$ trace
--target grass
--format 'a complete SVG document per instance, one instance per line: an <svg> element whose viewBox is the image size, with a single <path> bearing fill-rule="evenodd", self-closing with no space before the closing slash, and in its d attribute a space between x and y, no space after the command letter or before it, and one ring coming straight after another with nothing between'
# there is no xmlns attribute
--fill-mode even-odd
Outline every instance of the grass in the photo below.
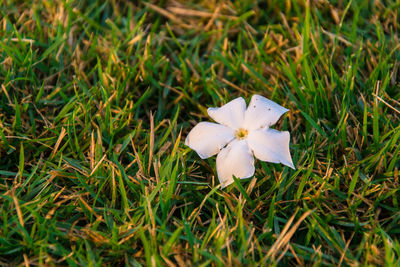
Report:
<svg viewBox="0 0 400 267"><path fill-rule="evenodd" d="M0 10L0 265L92 266L109 265L204 266L273 265L396 266L400 264L399 222L400 114L400 48L399 1L276 1L136 1L62 0L24 1L3 0ZM291 132L291 149L296 171L280 165L257 161L255 178L237 181L226 189L219 189L214 157L203 161L183 143L185 136L197 122L209 119L205 110L211 106L219 106L239 96L248 100L255 93L268 97L291 111L274 127Z"/></svg>

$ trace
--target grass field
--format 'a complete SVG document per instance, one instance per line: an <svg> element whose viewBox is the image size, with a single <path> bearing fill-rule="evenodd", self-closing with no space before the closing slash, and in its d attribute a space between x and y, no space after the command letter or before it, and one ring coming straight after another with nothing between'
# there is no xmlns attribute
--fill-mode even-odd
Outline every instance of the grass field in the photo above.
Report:
<svg viewBox="0 0 400 267"><path fill-rule="evenodd" d="M400 193L399 189L400 141L400 0L309 1L295 0L192 1L174 0L168 1L33 0L29 1L3 0L0 8L0 266L45 266L140 266L239 266L286 265L396 266L400 265ZM184 144L185 137L196 123L210 120L206 111L208 107L220 106L239 96L249 100L253 94L260 94L291 110L274 126L279 130L288 130L291 134L291 152L296 171L282 165L257 161L254 178L237 181L227 188L221 190L216 174L215 157L204 160Z"/></svg>

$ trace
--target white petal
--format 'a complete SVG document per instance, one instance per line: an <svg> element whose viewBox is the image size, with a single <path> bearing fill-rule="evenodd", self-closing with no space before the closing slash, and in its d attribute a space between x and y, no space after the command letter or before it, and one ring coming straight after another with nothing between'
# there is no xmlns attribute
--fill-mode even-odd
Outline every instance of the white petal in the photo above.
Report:
<svg viewBox="0 0 400 267"><path fill-rule="evenodd" d="M229 143L227 147L222 149L218 155L216 161L216 166L219 180L222 185L222 188L227 186L233 182L233 175L238 178L248 178L253 176L255 170L254 165L254 158L247 144L246 140L236 140L236 139Z"/></svg>
<svg viewBox="0 0 400 267"><path fill-rule="evenodd" d="M229 102L223 106L219 108L209 108L207 111L210 117L219 123L227 126L235 130L242 126L245 112L246 108L246 104L245 100L241 97L239 97Z"/></svg>
<svg viewBox="0 0 400 267"><path fill-rule="evenodd" d="M189 147L197 152L199 156L203 159L210 157L216 154L230 141L234 138L234 131L228 127L219 124L208 122L200 122L191 130L186 138L185 143Z"/></svg>
<svg viewBox="0 0 400 267"><path fill-rule="evenodd" d="M259 160L275 163L281 163L295 169L291 157L289 148L290 134L288 131L282 132L272 129L261 129L259 130L250 131L247 140L250 148L253 152L256 158L261 159Z"/></svg>
<svg viewBox="0 0 400 267"><path fill-rule="evenodd" d="M258 95L253 95L253 96L245 113L244 122L243 128L250 130L261 129L259 128L268 127L276 123L281 116L289 110L272 101L262 96Z"/></svg>

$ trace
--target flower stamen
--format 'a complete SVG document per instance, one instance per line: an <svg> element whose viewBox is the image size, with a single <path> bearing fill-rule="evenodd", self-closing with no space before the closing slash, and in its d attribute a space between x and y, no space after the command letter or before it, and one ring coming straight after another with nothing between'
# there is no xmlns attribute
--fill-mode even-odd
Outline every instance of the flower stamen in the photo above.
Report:
<svg viewBox="0 0 400 267"><path fill-rule="evenodd" d="M240 128L235 132L235 136L237 140L238 139L241 140L246 138L248 134L248 131L246 129Z"/></svg>

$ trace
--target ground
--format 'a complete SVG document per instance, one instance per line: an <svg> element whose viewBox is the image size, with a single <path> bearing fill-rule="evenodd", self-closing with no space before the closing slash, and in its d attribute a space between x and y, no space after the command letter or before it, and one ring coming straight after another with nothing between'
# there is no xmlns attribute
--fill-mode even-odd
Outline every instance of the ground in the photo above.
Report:
<svg viewBox="0 0 400 267"><path fill-rule="evenodd" d="M400 262L399 225L400 101L400 4L398 0L309 1L297 0L196 1L36 0L26 1L2 0L0 11L0 265L75 265L232 266L288 265L397 266ZM204 160L184 144L185 137L196 123L210 120L206 111L208 107L220 106L239 96L249 100L254 93L265 96L290 110L274 127L291 133L290 148L296 170L277 164L256 161L256 173L252 179L239 180L222 190L216 175L215 157Z"/></svg>

